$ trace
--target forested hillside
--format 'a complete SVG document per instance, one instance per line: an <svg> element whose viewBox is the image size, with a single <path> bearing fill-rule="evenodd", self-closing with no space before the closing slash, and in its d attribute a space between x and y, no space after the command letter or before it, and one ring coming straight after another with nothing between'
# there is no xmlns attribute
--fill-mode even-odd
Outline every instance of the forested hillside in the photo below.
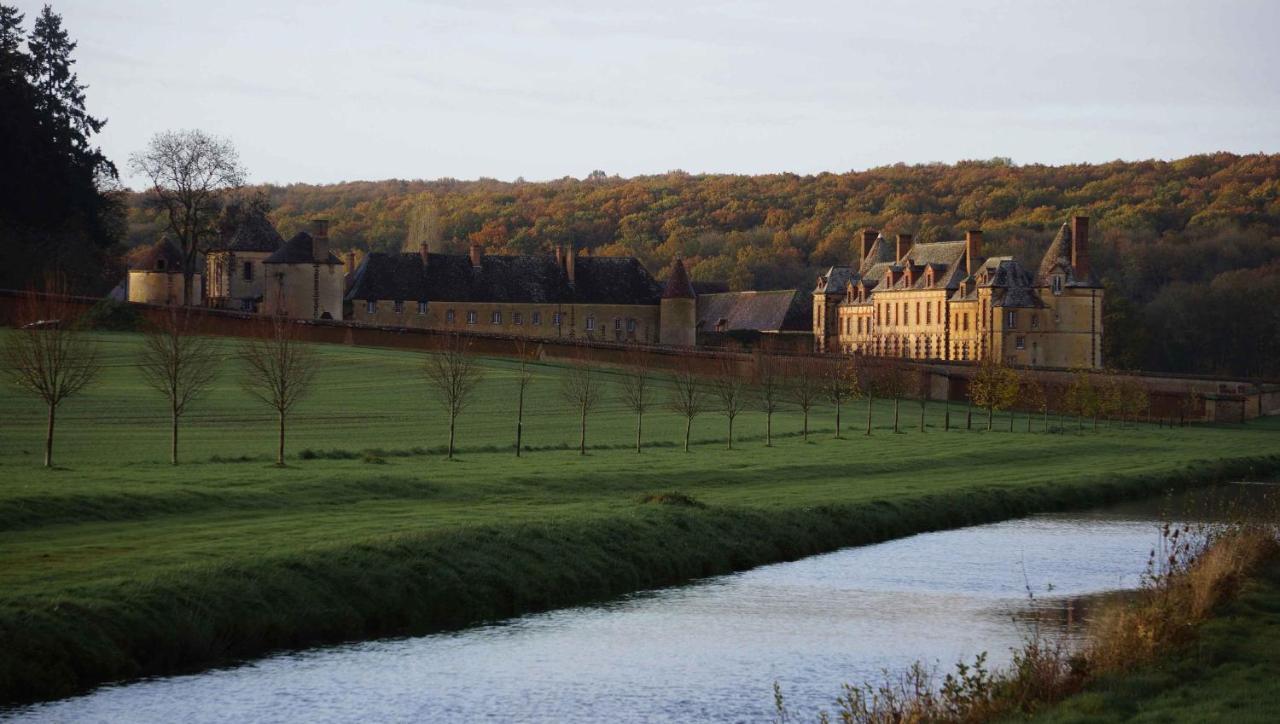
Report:
<svg viewBox="0 0 1280 724"><path fill-rule="evenodd" d="M1280 155L1237 155L1222 153L1175 160L1058 166L1016 165L1006 159L880 168L843 174L750 176L669 174L625 179L594 172L582 180L570 178L541 183L486 180L391 181L257 187L286 237L318 214L332 219L331 235L338 247L389 251L426 240L437 248L457 248L476 240L491 252L531 253L570 243L607 255L635 255L656 272L683 255L696 280L724 280L737 289L809 285L820 267L853 260L855 233L862 227L915 234L917 241L958 238L965 228L983 228L988 253L1013 252L1035 263L1058 226L1075 212L1093 217L1093 260L1108 287L1107 358L1111 365L1166 370L1280 376L1280 180ZM131 215L131 243L143 243L161 233L162 221L135 202Z"/></svg>

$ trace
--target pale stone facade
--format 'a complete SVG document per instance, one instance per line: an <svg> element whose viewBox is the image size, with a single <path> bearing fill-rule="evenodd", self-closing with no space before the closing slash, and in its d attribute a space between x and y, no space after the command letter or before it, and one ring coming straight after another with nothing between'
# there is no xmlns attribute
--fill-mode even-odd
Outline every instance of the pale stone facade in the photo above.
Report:
<svg viewBox="0 0 1280 724"><path fill-rule="evenodd" d="M1101 367L1102 304L1103 292L1088 264L1088 218L1075 216L1052 243L1036 273L1028 270L1012 257L981 257L981 231L967 232L965 240L912 245L910 236L900 236L894 249L884 237L863 234L863 257L857 267L834 267L820 279L814 298L815 343L819 351L852 353L920 359L967 361L992 357L1017 365L1092 369Z"/></svg>
<svg viewBox="0 0 1280 724"><path fill-rule="evenodd" d="M183 305L184 287L183 261L181 251L166 237L145 251L129 268L127 280L127 298L128 302L164 305ZM192 304L198 304L202 297L202 276L197 270L192 277Z"/></svg>

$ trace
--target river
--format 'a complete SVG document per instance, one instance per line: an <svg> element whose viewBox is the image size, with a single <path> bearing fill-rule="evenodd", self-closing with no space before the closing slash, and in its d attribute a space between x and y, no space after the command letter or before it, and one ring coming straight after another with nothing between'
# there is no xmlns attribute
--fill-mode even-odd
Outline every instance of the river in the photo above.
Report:
<svg viewBox="0 0 1280 724"><path fill-rule="evenodd" d="M1098 595L1136 587L1166 510L1180 520L1203 519L1211 507L1202 501L1252 497L1264 486L1231 484L1200 493L1195 500L1163 498L1080 512L1038 515L1001 523L923 534L629 596L610 603L559 610L450 633L375 641L285 653L222 669L102 687L82 696L10 710L7 717L20 721L98 722L449 721L611 722L766 721L773 715L772 685L779 682L791 706L807 715L831 707L842 682L878 681L918 660L943 669L986 650L995 666L1006 662L1033 618L1070 636L1079 636L1079 616Z"/></svg>

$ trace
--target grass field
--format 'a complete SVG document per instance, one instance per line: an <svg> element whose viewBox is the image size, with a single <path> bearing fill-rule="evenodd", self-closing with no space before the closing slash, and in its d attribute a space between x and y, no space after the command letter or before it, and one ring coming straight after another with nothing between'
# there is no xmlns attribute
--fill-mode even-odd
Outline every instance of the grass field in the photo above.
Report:
<svg viewBox="0 0 1280 724"><path fill-rule="evenodd" d="M942 430L942 405L927 407L927 432L918 432L918 404L903 402L903 434L892 433L892 404L876 402L874 435L864 437L865 404L847 406L845 439L834 439L831 408L814 412L809 443L802 442L798 412L775 415L775 447L765 448L763 414L739 417L734 451L724 450L724 419L710 412L695 423L692 452L679 449L684 424L675 414L657 409L646 418L644 454L633 452L634 420L613 397L589 419L587 457L576 454L576 419L559 398L558 366L539 365L526 407L525 457L514 457L513 369L510 361L492 360L477 400L459 421L460 459L444 459L445 422L420 373L421 355L403 351L319 346L322 364L314 393L291 418L286 469L273 466L274 419L241 390L231 342L224 343L225 373L183 424L180 467L167 464L168 427L163 401L143 384L135 364L140 339L120 333L100 337L108 365L101 382L61 410L52 471L40 468L44 409L9 386L0 388L0 691L0 702L64 694L106 679L201 665L279 647L444 627L595 598L923 530L1106 500L1219 477L1271 474L1280 459L1280 427L1273 419L1232 427L1104 429L1050 434L1003 431ZM678 489L707 507L642 505L640 494ZM952 405L952 424L963 423L963 405Z"/></svg>

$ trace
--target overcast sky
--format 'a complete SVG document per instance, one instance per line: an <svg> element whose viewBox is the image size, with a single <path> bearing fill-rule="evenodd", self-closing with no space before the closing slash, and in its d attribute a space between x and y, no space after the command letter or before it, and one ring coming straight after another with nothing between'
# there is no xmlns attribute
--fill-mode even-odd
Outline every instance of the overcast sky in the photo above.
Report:
<svg viewBox="0 0 1280 724"><path fill-rule="evenodd" d="M110 119L98 141L120 166L158 130L195 127L231 138L255 182L317 182L393 178L480 177L542 179L584 175L596 168L626 176L669 171L753 173L843 171L879 165L1007 156L1019 164L1175 157L1207 151L1280 152L1280 0L1005 1L669 2L491 2L236 0L54 0L73 38L91 112ZM30 25L41 3L17 0Z"/></svg>

